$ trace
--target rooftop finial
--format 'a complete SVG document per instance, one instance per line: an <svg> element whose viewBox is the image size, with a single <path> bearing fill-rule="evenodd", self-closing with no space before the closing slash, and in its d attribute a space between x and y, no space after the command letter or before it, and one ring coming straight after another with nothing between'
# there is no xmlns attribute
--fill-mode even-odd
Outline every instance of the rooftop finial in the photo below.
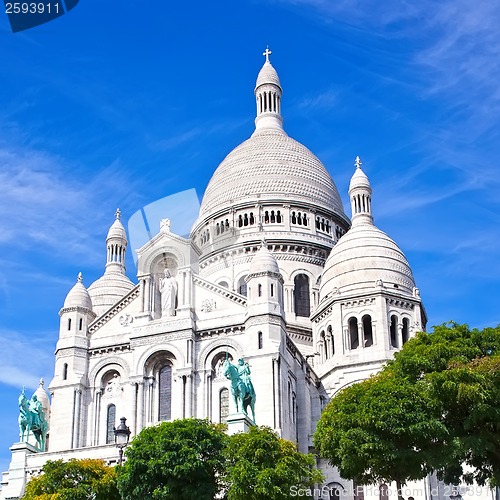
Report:
<svg viewBox="0 0 500 500"><path fill-rule="evenodd" d="M355 168L361 168L362 163L359 156L356 156L355 163L353 164L357 167Z"/></svg>
<svg viewBox="0 0 500 500"><path fill-rule="evenodd" d="M266 58L266 62L270 62L269 59L269 55L273 54L272 53L269 49L269 48L267 45L265 52L263 54Z"/></svg>
<svg viewBox="0 0 500 500"><path fill-rule="evenodd" d="M120 220L121 216L121 211L118 207L115 213L115 216L117 220Z"/></svg>
<svg viewBox="0 0 500 500"><path fill-rule="evenodd" d="M78 283L82 283L83 279L82 273L80 272L79 271L77 278Z"/></svg>

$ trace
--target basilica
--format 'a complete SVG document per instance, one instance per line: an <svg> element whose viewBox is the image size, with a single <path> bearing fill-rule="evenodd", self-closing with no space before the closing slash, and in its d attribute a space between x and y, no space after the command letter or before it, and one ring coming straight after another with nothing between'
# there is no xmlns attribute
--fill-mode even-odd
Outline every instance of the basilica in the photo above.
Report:
<svg viewBox="0 0 500 500"><path fill-rule="evenodd" d="M28 479L39 472L46 460L77 458L101 458L113 465L118 459L113 430L124 416L132 437L144 428L165 420L193 417L228 423L229 432L243 431L253 423L253 415L236 414L229 381L224 372L225 359L244 362L255 389L255 423L272 427L281 437L296 442L301 452L314 452L312 437L323 407L338 391L377 372L414 333L425 329L427 317L408 262L398 245L374 224L371 186L359 158L355 158L349 190L351 217L346 214L334 181L321 161L308 149L285 133L282 116L282 85L267 51L255 85L256 119L253 134L221 160L205 190L198 217L187 239L171 232L168 212L154 236L137 251L137 276L132 280L126 275L125 260L129 240L118 209L103 245L104 274L91 285L79 274L59 312L59 338L55 349L54 376L47 388L42 386L36 391L49 426L45 452L38 451L35 442L13 443L10 469L3 473L1 500L20 498ZM325 471L325 484L352 491L352 485L318 457L318 465Z"/></svg>

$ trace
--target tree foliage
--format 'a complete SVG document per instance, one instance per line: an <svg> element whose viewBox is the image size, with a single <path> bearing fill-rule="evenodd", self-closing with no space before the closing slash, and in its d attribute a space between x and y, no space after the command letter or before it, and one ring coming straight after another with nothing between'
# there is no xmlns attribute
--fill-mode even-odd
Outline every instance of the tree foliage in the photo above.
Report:
<svg viewBox="0 0 500 500"><path fill-rule="evenodd" d="M500 483L500 327L470 330L467 325L451 323L435 327L432 334L420 333L411 339L387 366L377 375L361 383L346 388L333 398L322 415L315 436L315 444L321 454L339 468L342 475L367 483L397 481L401 483L423 477L433 469L447 482L457 484L460 479L470 482L474 479L481 485L489 479L492 485ZM463 464L473 467L473 472L465 472Z"/></svg>
<svg viewBox="0 0 500 500"><path fill-rule="evenodd" d="M42 475L33 478L28 482L23 500L87 500L91 498L97 500L121 500L116 483L116 474L114 468L106 466L103 461L90 459L72 459L67 462L60 460L46 462L42 469Z"/></svg>
<svg viewBox="0 0 500 500"><path fill-rule="evenodd" d="M227 500L239 500L243 498L251 500L281 500L294 497L292 487L305 488L323 480L323 475L315 466L314 456L298 452L295 444L279 437L269 427L251 427L247 433L242 433L231 436L225 452L228 461L226 469L227 493Z"/></svg>
<svg viewBox="0 0 500 500"><path fill-rule="evenodd" d="M224 472L224 460L222 452L228 439L224 431L224 426L197 419L186 419L167 422L143 429L132 441L126 451L127 460L119 472L118 486L124 500L193 500L212 500L221 489Z"/></svg>

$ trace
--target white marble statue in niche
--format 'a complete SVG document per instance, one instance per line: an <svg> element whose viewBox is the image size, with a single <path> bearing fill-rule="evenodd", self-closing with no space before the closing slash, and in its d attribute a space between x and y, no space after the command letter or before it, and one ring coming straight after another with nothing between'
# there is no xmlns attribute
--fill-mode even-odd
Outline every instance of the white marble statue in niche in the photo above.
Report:
<svg viewBox="0 0 500 500"><path fill-rule="evenodd" d="M161 305L162 317L175 316L176 299L177 289L177 283L175 279L171 274L170 270L167 267L164 271L164 277L160 279L160 283L159 288L161 296Z"/></svg>

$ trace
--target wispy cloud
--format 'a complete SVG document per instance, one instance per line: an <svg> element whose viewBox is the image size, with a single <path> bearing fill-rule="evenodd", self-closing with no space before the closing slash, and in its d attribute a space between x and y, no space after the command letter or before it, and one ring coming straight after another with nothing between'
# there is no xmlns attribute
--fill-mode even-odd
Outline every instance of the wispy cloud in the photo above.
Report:
<svg viewBox="0 0 500 500"><path fill-rule="evenodd" d="M28 334L10 330L0 330L0 344L2 347L0 350L0 382L15 387L20 387L25 386L32 389L37 387L40 379L40 375L44 373L47 378L53 376L53 355L47 348L47 338L52 334L29 332L29 336ZM20 358L30 361L20 365Z"/></svg>
<svg viewBox="0 0 500 500"><path fill-rule="evenodd" d="M301 99L298 103L298 107L301 108L315 109L319 108L326 109L333 107L337 104L338 100L338 92L332 89L329 89L316 95L308 95Z"/></svg>
<svg viewBox="0 0 500 500"><path fill-rule="evenodd" d="M15 241L16 248L23 249L34 248L49 251L69 257L95 254L96 258L100 258L99 245L90 243L89 238L95 237L95 233L89 229L104 220L112 221L112 213L105 212L100 208L107 203L111 192L115 199L127 192L133 190L133 186L124 182L123 175L112 175L118 167L113 164L93 177L80 178L76 173L69 177L68 172L73 170L73 166L64 163L63 159L51 155L45 152L0 144L0 163L2 167L0 174L0 183L2 190L0 201L0 245L10 245Z"/></svg>

